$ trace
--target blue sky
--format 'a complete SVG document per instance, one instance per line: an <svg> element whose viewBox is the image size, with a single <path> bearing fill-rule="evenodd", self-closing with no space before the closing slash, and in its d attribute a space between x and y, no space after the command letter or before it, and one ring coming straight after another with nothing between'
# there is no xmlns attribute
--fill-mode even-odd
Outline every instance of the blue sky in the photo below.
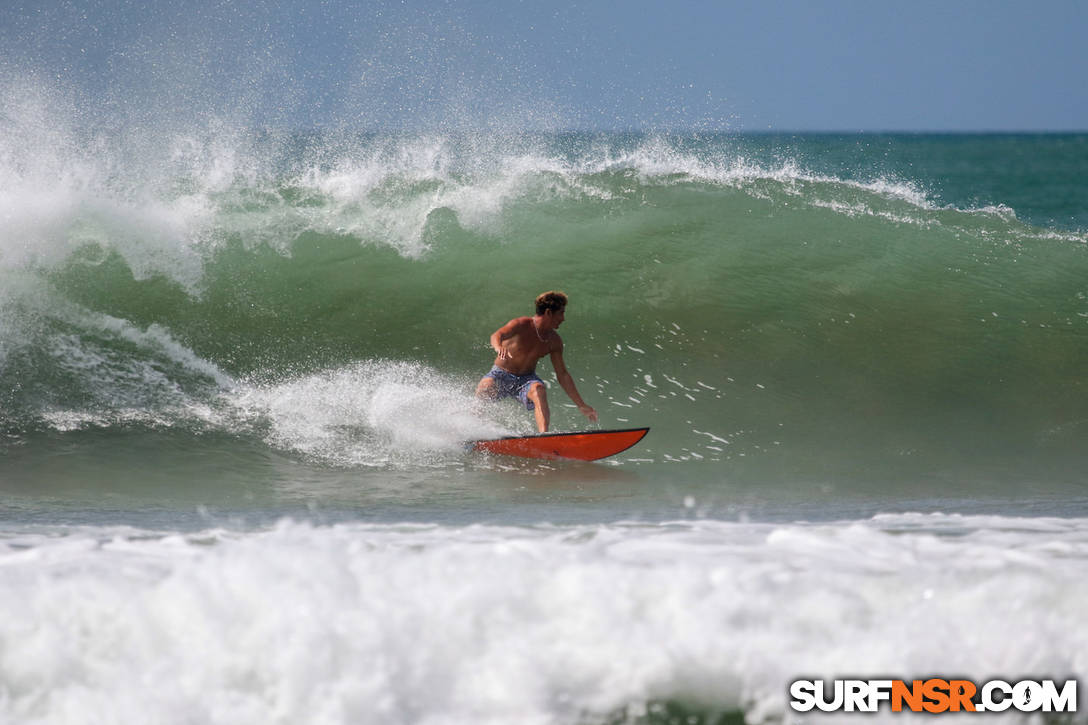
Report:
<svg viewBox="0 0 1088 725"><path fill-rule="evenodd" d="M742 2L627 1L551 3L519 0L467 2L349 2L345 0L201 0L186 2L155 0L4 0L0 5L0 83L29 78L68 94L100 117L221 116L241 122L295 126L340 125L373 129L414 127L635 128L687 128L747 131L1020 130L1088 130L1088 3L1077 0Z"/></svg>

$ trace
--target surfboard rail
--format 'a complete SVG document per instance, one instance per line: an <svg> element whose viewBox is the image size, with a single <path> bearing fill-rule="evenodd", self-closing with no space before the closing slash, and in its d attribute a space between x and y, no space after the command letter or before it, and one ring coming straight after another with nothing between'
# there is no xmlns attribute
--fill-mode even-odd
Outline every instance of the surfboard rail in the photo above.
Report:
<svg viewBox="0 0 1088 725"><path fill-rule="evenodd" d="M650 431L649 427L638 428L537 434L522 436L510 436L494 439L473 441L468 444L471 450L493 454L543 459L561 459L591 461L599 460L623 452L636 444Z"/></svg>

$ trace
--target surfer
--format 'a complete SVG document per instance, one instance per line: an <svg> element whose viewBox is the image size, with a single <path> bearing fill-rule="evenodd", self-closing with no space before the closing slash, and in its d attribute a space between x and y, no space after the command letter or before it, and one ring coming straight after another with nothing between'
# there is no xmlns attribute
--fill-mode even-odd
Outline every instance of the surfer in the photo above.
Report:
<svg viewBox="0 0 1088 725"><path fill-rule="evenodd" d="M476 391L477 398L496 400L507 397L516 397L533 413L540 433L548 431L550 416L545 385L535 372L537 361L549 354L559 383L584 416L594 423L598 420L598 413L582 399L563 360L563 343L556 330L563 322L568 298L563 292L549 291L538 296L535 301L536 316L514 318L490 336L490 344L497 354L491 370L481 379Z"/></svg>

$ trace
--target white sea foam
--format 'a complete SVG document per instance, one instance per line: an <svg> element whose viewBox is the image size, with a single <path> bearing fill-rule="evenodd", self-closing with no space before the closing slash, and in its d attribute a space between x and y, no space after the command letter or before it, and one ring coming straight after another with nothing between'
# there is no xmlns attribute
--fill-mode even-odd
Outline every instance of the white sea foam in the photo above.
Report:
<svg viewBox="0 0 1088 725"><path fill-rule="evenodd" d="M1082 613L1088 590L1088 520L926 516L896 516L826 525L772 525L706 521L535 528L283 524L256 534L212 531L186 536L103 529L10 530L0 538L0 592L6 608L0 626L0 721L25 723L198 722L217 723L573 723L623 711L636 715L653 701L674 700L709 710L743 710L750 721L776 722L786 716L788 682L800 676L930 676L944 672L977 680L1028 676L1083 677L1088 671L1088 629ZM903 715L886 712L869 721L901 722ZM994 722L1019 721L1009 713Z"/></svg>

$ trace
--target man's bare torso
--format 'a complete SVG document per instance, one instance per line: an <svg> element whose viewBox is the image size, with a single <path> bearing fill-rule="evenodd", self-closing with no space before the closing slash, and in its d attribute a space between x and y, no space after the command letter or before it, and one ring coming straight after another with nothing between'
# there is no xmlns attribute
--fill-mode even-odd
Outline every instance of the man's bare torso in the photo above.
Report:
<svg viewBox="0 0 1088 725"><path fill-rule="evenodd" d="M531 317L521 317L510 321L505 327L511 334L501 342L501 350L493 364L515 375L522 375L533 372L539 359L553 352L560 343L559 335L553 330L538 332Z"/></svg>

